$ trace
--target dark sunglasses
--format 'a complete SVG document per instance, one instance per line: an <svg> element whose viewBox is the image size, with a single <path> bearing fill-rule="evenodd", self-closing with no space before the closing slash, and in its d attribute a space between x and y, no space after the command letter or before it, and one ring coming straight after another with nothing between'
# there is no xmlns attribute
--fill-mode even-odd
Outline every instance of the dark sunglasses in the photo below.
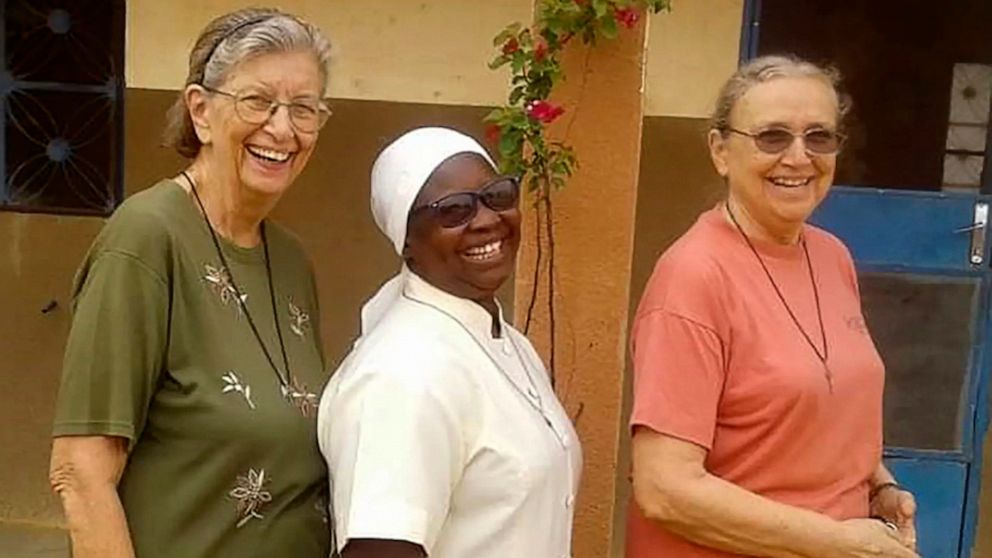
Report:
<svg viewBox="0 0 992 558"><path fill-rule="evenodd" d="M832 155L837 153L843 144L844 138L842 134L825 129L813 129L802 133L796 134L789 130L778 128L771 128L752 133L733 128L727 128L726 131L751 138L760 151L770 154L779 154L790 148L797 138L802 138L804 148L807 153L818 155Z"/></svg>
<svg viewBox="0 0 992 558"><path fill-rule="evenodd" d="M471 221L478 212L478 206L480 202L488 208L495 212L503 212L516 208L519 198L519 182L517 178L504 176L493 179L477 191L461 192L445 196L432 203L415 208L410 213L411 218L417 212L430 211L436 222L443 228L453 228L461 226Z"/></svg>

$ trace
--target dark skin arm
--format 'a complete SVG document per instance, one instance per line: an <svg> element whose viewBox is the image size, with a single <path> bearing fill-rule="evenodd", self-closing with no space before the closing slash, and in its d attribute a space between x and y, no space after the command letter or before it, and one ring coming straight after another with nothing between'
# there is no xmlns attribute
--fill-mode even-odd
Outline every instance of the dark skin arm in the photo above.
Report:
<svg viewBox="0 0 992 558"><path fill-rule="evenodd" d="M376 539L354 539L349 541L342 553L342 558L426 558L427 554L420 545L405 541Z"/></svg>

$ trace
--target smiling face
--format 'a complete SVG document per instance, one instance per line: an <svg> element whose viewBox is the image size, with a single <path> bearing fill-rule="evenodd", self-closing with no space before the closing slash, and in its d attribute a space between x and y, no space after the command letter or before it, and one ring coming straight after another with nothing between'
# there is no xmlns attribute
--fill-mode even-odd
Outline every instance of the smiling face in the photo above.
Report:
<svg viewBox="0 0 992 558"><path fill-rule="evenodd" d="M797 238L803 224L827 194L833 181L837 155L808 154L801 140L794 141L785 151L777 154L765 153L759 150L752 139L743 135L712 130L709 136L711 157L719 174L728 180L730 204L757 234L779 240ZM770 129L784 129L798 135L815 129L836 131L838 124L838 98L832 87L822 79L811 77L779 77L753 86L737 101L730 114L730 125L734 128L751 134Z"/></svg>
<svg viewBox="0 0 992 558"><path fill-rule="evenodd" d="M306 164L316 145L317 133L302 133L292 126L287 107L280 107L271 118L260 124L252 124L239 117L234 98L217 93L212 94L190 85L188 105L199 136L204 145L200 155L217 175L235 178L241 186L254 193L278 197L293 183ZM239 96L251 95L283 102L313 102L321 97L322 79L318 64L313 54L308 52L288 52L262 55L240 62L217 90Z"/></svg>
<svg viewBox="0 0 992 558"><path fill-rule="evenodd" d="M438 224L431 211L416 211L410 219L404 256L415 273L433 285L453 295L476 301L491 300L498 289L512 275L520 237L520 213L516 207L497 213L479 202L476 215L465 224L447 229ZM433 173L413 204L413 209L425 206L451 194L462 192L477 192L498 176L486 160L475 154L458 154L444 161Z"/></svg>

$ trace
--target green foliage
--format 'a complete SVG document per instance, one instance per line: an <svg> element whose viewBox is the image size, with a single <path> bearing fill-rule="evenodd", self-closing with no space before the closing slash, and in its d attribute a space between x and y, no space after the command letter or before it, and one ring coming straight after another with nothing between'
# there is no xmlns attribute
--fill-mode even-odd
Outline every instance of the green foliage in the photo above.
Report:
<svg viewBox="0 0 992 558"><path fill-rule="evenodd" d="M579 163L572 148L560 142L548 142L545 137L545 127L563 114L565 110L547 101L554 86L565 78L562 72L559 54L575 36L587 44L594 44L599 40L616 38L622 28L633 28L645 12L656 13L670 9L670 0L544 0L538 7L537 23L533 29L514 22L494 37L493 43L500 51L488 66L493 69L509 66L511 70L510 90L507 104L493 110L484 120L489 123L487 135L497 149L502 172L520 176L529 189L547 195L550 189L562 188Z"/></svg>

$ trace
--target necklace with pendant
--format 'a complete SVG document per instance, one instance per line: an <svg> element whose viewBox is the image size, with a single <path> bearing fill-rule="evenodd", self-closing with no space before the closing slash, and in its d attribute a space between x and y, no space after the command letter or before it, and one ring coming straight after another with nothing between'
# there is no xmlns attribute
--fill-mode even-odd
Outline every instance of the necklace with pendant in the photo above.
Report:
<svg viewBox="0 0 992 558"><path fill-rule="evenodd" d="M292 376L284 340L279 321L271 268L269 249L264 220L260 225L266 275L273 315L273 319L286 376L281 372L268 348L264 342L246 303L246 297L235 281L233 274L224 254L215 230L210 221L194 181L186 171L179 172L187 181L200 210L221 264L235 295L235 299L245 317L256 340L279 383L280 392L284 399L299 409L303 416L308 416L311 407L316 407L316 395L310 393Z"/></svg>
<svg viewBox="0 0 992 558"><path fill-rule="evenodd" d="M512 346L516 359L523 369L530 387L527 391L523 390L510 376L464 323L455 316L443 309L428 302L412 298L404 293L403 297L411 302L431 308L441 313L456 323L474 342L518 394L538 413L563 449L567 449L567 445L549 417L529 368L511 336L510 332L503 328L503 334Z"/></svg>
<svg viewBox="0 0 992 558"><path fill-rule="evenodd" d="M833 374L828 364L829 349L822 316L821 305L816 282L805 237L799 238L803 250L813 292L818 322L821 334L822 352L816 345L801 324L782 293L773 276L750 239L744 231L730 207L729 202L725 204L728 215L759 263L779 299L792 321L823 366L825 378L827 382L830 393L834 392L834 381Z"/></svg>

